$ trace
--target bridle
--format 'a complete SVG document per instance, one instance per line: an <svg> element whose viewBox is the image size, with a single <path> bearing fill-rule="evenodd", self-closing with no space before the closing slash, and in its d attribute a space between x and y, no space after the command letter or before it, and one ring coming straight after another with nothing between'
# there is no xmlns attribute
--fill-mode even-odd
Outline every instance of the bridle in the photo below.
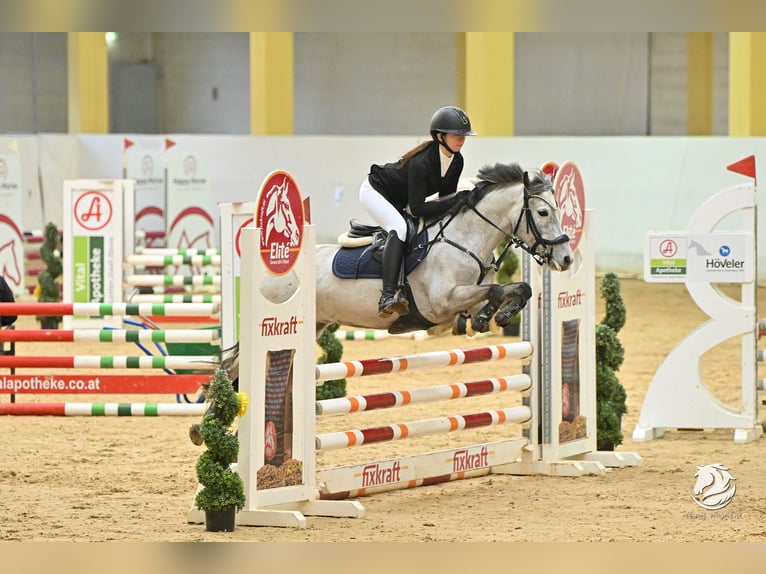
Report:
<svg viewBox="0 0 766 574"><path fill-rule="evenodd" d="M442 224L441 219L434 223L440 223L440 229L436 236L429 242L428 249L437 241L444 242L471 256L478 264L480 268L480 275L477 284L481 284L490 270L498 271L511 246L517 246L525 251L540 265L550 262L554 246L569 242L569 236L563 233L555 238L550 239L543 237L532 215L532 210L529 204L532 197L536 198L544 202L555 212L557 206L540 194L548 188L543 187L539 192L532 193L524 186L523 204L517 220L512 229L510 234L484 215L471 200L470 196L476 191L469 193L460 205L461 209L465 205L481 219L504 235L506 242L505 248L496 258L493 254L492 262L485 264L477 255L468 249L444 236L445 230L460 210L455 208L446 222ZM518 237L517 233L522 224L523 220L526 224L526 229L535 239L533 246L529 245Z"/></svg>
<svg viewBox="0 0 766 574"><path fill-rule="evenodd" d="M531 214L531 209L529 205L530 198L534 197L542 201L554 211L558 208L556 205L541 195L544 189L537 193L531 194L528 189L524 186L524 203L519 215L519 217L512 231L512 236L508 238L509 244L512 243L528 252L540 265L549 262L552 256L552 251L555 246L569 242L569 236L563 233L556 238L550 239L543 237L534 219ZM530 247L518 237L517 233L523 218L526 222L527 230L531 233L535 239L535 243ZM542 249L542 255L538 252Z"/></svg>

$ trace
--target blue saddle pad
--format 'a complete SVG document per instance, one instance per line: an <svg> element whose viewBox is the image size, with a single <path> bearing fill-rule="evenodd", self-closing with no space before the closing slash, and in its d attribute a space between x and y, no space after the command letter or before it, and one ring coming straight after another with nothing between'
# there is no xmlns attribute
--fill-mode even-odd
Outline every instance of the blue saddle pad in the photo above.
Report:
<svg viewBox="0 0 766 574"><path fill-rule="evenodd" d="M333 274L339 278L346 279L371 278L382 278L382 249L370 246L352 248L340 248L333 259L332 268ZM413 250L408 252L405 257L405 273L408 274L418 266L425 257L428 240L428 231L424 230L415 238Z"/></svg>

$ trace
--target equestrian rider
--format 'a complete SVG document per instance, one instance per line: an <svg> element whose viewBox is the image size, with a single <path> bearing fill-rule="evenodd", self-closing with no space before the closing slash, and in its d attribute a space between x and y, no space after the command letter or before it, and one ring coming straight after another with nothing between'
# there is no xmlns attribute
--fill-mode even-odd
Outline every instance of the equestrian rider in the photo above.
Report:
<svg viewBox="0 0 766 574"><path fill-rule="evenodd" d="M467 115L461 108L448 106L437 110L431 118L430 129L432 140L423 142L403 155L397 162L371 166L370 173L361 186L359 197L361 204L376 223L388 232L382 259L382 274L383 286L378 305L378 317L387 318L394 312L403 315L407 315L409 302L404 294L398 289L406 238L405 210L415 217L429 219L439 217L453 207L458 200L457 187L464 163L460 151L467 135L475 135ZM438 193L438 199L426 200Z"/></svg>

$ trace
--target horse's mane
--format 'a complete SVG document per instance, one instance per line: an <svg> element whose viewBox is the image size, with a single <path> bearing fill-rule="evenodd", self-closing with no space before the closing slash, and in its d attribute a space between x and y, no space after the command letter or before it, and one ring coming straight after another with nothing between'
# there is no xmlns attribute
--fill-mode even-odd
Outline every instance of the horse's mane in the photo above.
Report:
<svg viewBox="0 0 766 574"><path fill-rule="evenodd" d="M489 165L485 165L479 170L477 175L479 179L485 182L497 184L510 184L522 181L523 174L523 170L518 163L505 164L497 163L493 166Z"/></svg>
<svg viewBox="0 0 766 574"><path fill-rule="evenodd" d="M507 164L497 163L493 165L485 165L478 171L477 175L478 181L471 192L470 202L475 205L483 199L486 195L499 186L505 186L522 182L524 171L517 162Z"/></svg>

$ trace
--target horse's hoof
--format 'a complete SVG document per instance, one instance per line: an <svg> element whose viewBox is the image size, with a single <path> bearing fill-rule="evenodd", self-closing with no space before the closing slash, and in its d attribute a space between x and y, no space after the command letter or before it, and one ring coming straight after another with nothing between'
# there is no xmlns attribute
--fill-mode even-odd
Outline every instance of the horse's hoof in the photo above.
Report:
<svg viewBox="0 0 766 574"><path fill-rule="evenodd" d="M466 335L467 331L468 315L460 314L456 316L454 324L452 330L452 335Z"/></svg>
<svg viewBox="0 0 766 574"><path fill-rule="evenodd" d="M193 424L189 429L189 436L193 444L200 446L205 442L201 434L200 429L200 424Z"/></svg>
<svg viewBox="0 0 766 574"><path fill-rule="evenodd" d="M488 329L488 325L490 317L487 317L481 314L479 314L471 320L471 327L474 333L483 333Z"/></svg>

